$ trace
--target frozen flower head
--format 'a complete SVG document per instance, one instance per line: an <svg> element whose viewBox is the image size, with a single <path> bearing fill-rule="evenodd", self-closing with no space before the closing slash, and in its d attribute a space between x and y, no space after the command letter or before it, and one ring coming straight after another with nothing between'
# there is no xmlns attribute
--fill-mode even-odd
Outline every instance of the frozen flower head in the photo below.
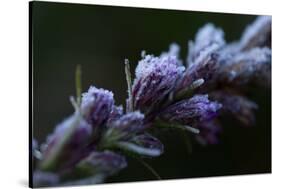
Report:
<svg viewBox="0 0 281 189"><path fill-rule="evenodd" d="M112 109L108 119L107 121L107 125L113 123L111 122L115 121L120 118L123 114L123 106L116 106L114 105Z"/></svg>
<svg viewBox="0 0 281 189"><path fill-rule="evenodd" d="M194 42L190 41L189 42L189 47L188 60L187 58L188 64L191 64L202 61L211 54L215 52L225 45L224 37L224 33L220 28L216 28L213 24L206 24L205 26L200 29L196 35L195 40Z"/></svg>
<svg viewBox="0 0 281 189"><path fill-rule="evenodd" d="M133 102L134 108L146 112L150 108L154 107L163 101L163 100L173 89L177 80L178 80L185 68L178 62L177 58L173 56L169 56L155 57L151 55L146 55L144 59L140 61L136 69L136 77L133 84L132 90Z"/></svg>
<svg viewBox="0 0 281 189"><path fill-rule="evenodd" d="M177 91L179 92L186 89L187 88L194 82L199 79L203 79L205 83L206 82L212 82L212 79L218 69L218 61L219 55L216 53L212 53L202 61L189 65L189 66L184 73L183 76L177 85Z"/></svg>
<svg viewBox="0 0 281 189"><path fill-rule="evenodd" d="M104 124L109 117L112 111L112 109L114 104L113 93L107 90L101 89L91 86L88 91L88 92L82 94L82 100L81 107L83 115L88 122L94 126L98 126Z"/></svg>
<svg viewBox="0 0 281 189"><path fill-rule="evenodd" d="M219 101L219 102L223 104L222 112L228 113L232 115L238 120L244 124L242 125L248 126L253 125L255 122L255 116L254 112L258 107L258 105L252 101L243 96L236 94L232 93L229 91L215 91L211 93L212 98Z"/></svg>
<svg viewBox="0 0 281 189"><path fill-rule="evenodd" d="M126 167L127 165L126 159L122 156L118 154L114 153L110 151L106 151L102 152L93 152L79 164L93 169L96 174L100 174L107 175L105 176L111 175L122 169Z"/></svg>
<svg viewBox="0 0 281 189"><path fill-rule="evenodd" d="M109 145L109 146L119 141L123 140L127 140L134 136L136 134L143 131L145 127L144 126L143 124L144 116L143 114L137 111L135 112L130 112L120 117L114 121L110 123L108 123L108 128L102 138L102 141L103 145Z"/></svg>
<svg viewBox="0 0 281 189"><path fill-rule="evenodd" d="M218 111L221 107L221 104L217 103L218 102L213 102L208 99L208 95L196 95L189 99L183 100L171 105L164 109L164 111L160 113L160 118L167 121L172 122L183 124L191 125L195 125L199 122L207 121L212 119L216 116Z"/></svg>
<svg viewBox="0 0 281 189"><path fill-rule="evenodd" d="M235 54L222 62L220 67L219 76L221 82L225 83L225 82L237 85L248 84L251 80L259 84L267 86L271 84L271 49L265 47L263 48L254 48L248 51Z"/></svg>
<svg viewBox="0 0 281 189"><path fill-rule="evenodd" d="M138 111L134 111L136 112L131 112L126 114L122 116L111 124L110 127L118 130L122 132L125 132L129 134L133 134L142 131L144 128L143 124L144 116L144 115Z"/></svg>
<svg viewBox="0 0 281 189"><path fill-rule="evenodd" d="M138 111L130 112L122 116L117 120L113 122L109 125L107 130L103 136L102 141L102 146L113 146L124 150L128 152L135 153L139 155L148 156L152 156L152 157L161 155L163 151L163 146L161 142L157 139L150 135L143 132L145 131L145 127L143 123L144 119L144 115Z"/></svg>
<svg viewBox="0 0 281 189"><path fill-rule="evenodd" d="M79 152L80 148L88 143L92 133L92 129L91 125L84 120L77 117L77 115L72 115L60 124L56 126L54 133L48 136L43 153L43 169L59 169L69 162L66 161L60 162L60 159L63 159L67 157L70 162L71 160L71 155ZM57 163L61 163L60 164L60 166L56 166Z"/></svg>
<svg viewBox="0 0 281 189"><path fill-rule="evenodd" d="M241 51L245 51L255 47L263 47L270 43L271 37L271 25L272 21L271 16L259 16L253 23L248 26L244 32L240 41L240 49Z"/></svg>
<svg viewBox="0 0 281 189"><path fill-rule="evenodd" d="M189 51L187 61L187 68L180 81L177 86L177 91L180 92L184 90L190 86L194 82L199 79L203 79L206 82L210 82L212 76L216 73L218 66L219 53L218 52L225 44L223 31L219 28L217 28L212 24L207 24L199 30L195 38L195 42L189 41Z"/></svg>

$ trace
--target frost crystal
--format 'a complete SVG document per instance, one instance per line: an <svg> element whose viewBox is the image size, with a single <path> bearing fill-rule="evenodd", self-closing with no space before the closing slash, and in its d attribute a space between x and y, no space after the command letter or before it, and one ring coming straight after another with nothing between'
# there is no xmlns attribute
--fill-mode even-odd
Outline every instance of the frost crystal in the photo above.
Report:
<svg viewBox="0 0 281 189"><path fill-rule="evenodd" d="M115 128L116 129L121 130L124 132L126 132L132 134L138 132L139 132L144 128L143 125L144 115L141 113L137 111L135 112L131 112L124 115L115 121L110 125L111 128Z"/></svg>
<svg viewBox="0 0 281 189"><path fill-rule="evenodd" d="M189 64L191 64L204 61L209 55L215 52L225 45L224 37L224 33L220 28L216 28L213 24L207 24L199 30L195 38L195 42L189 41L189 51L188 58L187 60Z"/></svg>
<svg viewBox="0 0 281 189"><path fill-rule="evenodd" d="M184 67L178 62L176 57L172 56L153 57L152 55L146 55L144 59L140 61L136 69L136 78L133 84L133 93L132 91L134 104L135 109L139 109L145 112L148 108L152 109L151 108L162 102L165 97L172 91L174 87L176 82L179 78L184 70Z"/></svg>
<svg viewBox="0 0 281 189"><path fill-rule="evenodd" d="M101 89L91 86L88 91L88 92L82 94L82 101L81 108L84 116L86 120L94 126L98 126L104 124L109 117L112 110L114 104L113 93L107 90Z"/></svg>
<svg viewBox="0 0 281 189"><path fill-rule="evenodd" d="M217 111L221 108L221 104L216 103L209 100L207 95L197 95L187 100L183 100L171 105L164 110L160 115L161 118L168 121L173 122L184 124L187 124L196 125L196 123L206 121L213 119L217 115Z"/></svg>
<svg viewBox="0 0 281 189"><path fill-rule="evenodd" d="M248 50L255 47L262 47L266 45L266 43L270 43L269 38L270 40L271 32L271 16L261 16L257 18L254 23L253 23L247 27L242 36L240 43L240 49L243 51Z"/></svg>
<svg viewBox="0 0 281 189"><path fill-rule="evenodd" d="M254 48L248 51L235 54L234 56L230 57L226 60L226 59L221 63L220 72L218 76L222 82L225 82L237 84L247 84L249 81L256 80L260 83L270 84L271 80L271 50L266 47L262 48Z"/></svg>

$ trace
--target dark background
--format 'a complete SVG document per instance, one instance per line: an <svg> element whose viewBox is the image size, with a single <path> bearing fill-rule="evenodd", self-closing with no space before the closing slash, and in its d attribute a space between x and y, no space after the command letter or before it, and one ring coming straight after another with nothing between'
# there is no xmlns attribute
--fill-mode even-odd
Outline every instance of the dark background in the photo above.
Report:
<svg viewBox="0 0 281 189"><path fill-rule="evenodd" d="M73 4L38 2L33 2L32 13L33 49L34 103L33 112L34 110L33 130L34 136L41 144L45 139L48 133L52 132L55 126L74 111L68 99L70 95L75 95L74 72L77 64L82 65L83 77L83 90L86 91L91 84L113 91L115 95L116 104L124 104L126 96L126 82L124 72L124 59L129 58L133 71L140 56L141 50L157 55L166 50L173 41L181 45L181 58L185 60L187 52L187 41L193 39L197 30L205 24L211 22L224 29L226 41L238 40L247 23L251 23L257 16L251 15L245 15L183 11L117 7ZM256 126L248 128L242 127L240 123L230 118L223 119L223 127L224 131L221 137L221 144L212 146L203 147L192 140L192 149L186 147L176 131L160 133L159 137L165 146L165 152L161 157L146 160L164 179L242 174L271 172L271 89L254 89L248 95L260 105L257 114ZM118 174L110 178L108 182L153 180L156 178L136 160L128 158L129 166Z"/></svg>

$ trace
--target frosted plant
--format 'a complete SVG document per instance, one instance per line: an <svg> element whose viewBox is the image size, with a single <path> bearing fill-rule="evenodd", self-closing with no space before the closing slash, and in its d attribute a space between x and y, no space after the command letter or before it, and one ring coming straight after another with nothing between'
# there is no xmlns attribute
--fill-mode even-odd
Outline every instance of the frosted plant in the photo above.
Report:
<svg viewBox="0 0 281 189"><path fill-rule="evenodd" d="M249 126L255 123L254 111L259 107L243 93L249 84L255 84L259 86L271 86L271 17L263 16L258 18L255 22L247 27L240 40L228 44L224 39L224 34L223 30L210 23L201 28L196 35L194 41L189 41L189 50L185 65L179 56L180 47L176 44L172 43L168 52L163 52L159 56L142 54L142 58L138 63L135 72L135 79L132 78L129 61L125 59L125 70L128 89L128 97L126 101L126 112L123 111L123 107L115 104L113 92L91 86L88 91L82 94L81 79L81 72L78 66L76 73L76 98L69 97L75 112L55 127L54 132L47 137L46 142L39 146L35 139L32 144L33 163L33 186L46 186L92 184L105 182L106 178L113 175L128 166L125 156L131 156L142 162L157 178L161 177L141 159L145 157L158 157L164 152L164 145L150 133L150 129L158 130L163 128L178 129L182 132L191 132L196 140L203 145L219 143L220 135L223 131L223 126L218 119L225 114L229 114L233 116L243 124Z"/></svg>
<svg viewBox="0 0 281 189"><path fill-rule="evenodd" d="M159 57L155 57L152 55L146 55L138 64L135 75L137 75L133 83L132 90L133 107L140 110L144 112L149 112L154 108L162 103L167 95L173 90L175 85L177 81L180 77L184 70L184 68L175 56L170 56L170 55Z"/></svg>

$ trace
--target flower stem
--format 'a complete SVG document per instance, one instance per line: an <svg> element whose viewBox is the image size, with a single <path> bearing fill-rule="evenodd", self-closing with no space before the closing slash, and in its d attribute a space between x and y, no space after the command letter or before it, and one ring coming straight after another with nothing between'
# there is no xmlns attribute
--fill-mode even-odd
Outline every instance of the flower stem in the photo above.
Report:
<svg viewBox="0 0 281 189"><path fill-rule="evenodd" d="M42 170L52 170L56 168L56 165L58 157L59 157L62 150L65 146L69 140L73 135L74 132L79 124L81 117L82 116L78 113L77 112L73 118L72 118L70 127L66 130L64 135L52 149L49 153L48 158L44 159L43 160L40 167L41 167Z"/></svg>
<svg viewBox="0 0 281 189"><path fill-rule="evenodd" d="M132 80L131 76L130 67L129 60L127 59L125 59L125 71L127 84L128 90L128 98L126 110L128 112L132 112L133 110L133 103L132 88Z"/></svg>
<svg viewBox="0 0 281 189"><path fill-rule="evenodd" d="M202 85L204 84L204 79L200 78L202 79L199 79L195 80L192 84L178 92L178 94L176 94L175 99L176 100L178 101L179 100L192 96L192 93L193 95L195 89L196 89Z"/></svg>
<svg viewBox="0 0 281 189"><path fill-rule="evenodd" d="M200 133L200 130L196 128L192 127L188 125L182 125L175 123L166 123L159 119L156 119L156 126L162 128L178 129L191 132L191 133L198 134Z"/></svg>
<svg viewBox="0 0 281 189"><path fill-rule="evenodd" d="M138 161L146 168L159 180L163 179L160 177L160 176L150 165L140 158L136 157L133 157Z"/></svg>
<svg viewBox="0 0 281 189"><path fill-rule="evenodd" d="M82 80L81 82L82 78L81 80L82 75L81 66L78 64L76 68L75 75L76 90L76 94L77 102L78 106L80 106L81 102L82 84Z"/></svg>

